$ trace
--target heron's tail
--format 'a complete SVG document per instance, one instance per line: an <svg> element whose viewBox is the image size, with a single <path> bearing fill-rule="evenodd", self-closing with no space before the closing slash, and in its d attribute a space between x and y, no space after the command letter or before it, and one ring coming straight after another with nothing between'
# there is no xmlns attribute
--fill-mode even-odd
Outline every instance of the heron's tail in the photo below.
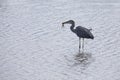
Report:
<svg viewBox="0 0 120 80"><path fill-rule="evenodd" d="M91 39L94 39L94 37L95 36L91 35Z"/></svg>

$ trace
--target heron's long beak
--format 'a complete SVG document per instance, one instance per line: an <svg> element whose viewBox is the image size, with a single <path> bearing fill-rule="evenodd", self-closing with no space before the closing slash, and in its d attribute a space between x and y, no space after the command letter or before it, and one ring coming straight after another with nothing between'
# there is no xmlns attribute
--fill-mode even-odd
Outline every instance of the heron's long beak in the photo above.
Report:
<svg viewBox="0 0 120 80"><path fill-rule="evenodd" d="M62 23L62 27L64 27L64 23Z"/></svg>
<svg viewBox="0 0 120 80"><path fill-rule="evenodd" d="M67 21L62 23L62 27L64 27L64 23L65 24L70 22Z"/></svg>

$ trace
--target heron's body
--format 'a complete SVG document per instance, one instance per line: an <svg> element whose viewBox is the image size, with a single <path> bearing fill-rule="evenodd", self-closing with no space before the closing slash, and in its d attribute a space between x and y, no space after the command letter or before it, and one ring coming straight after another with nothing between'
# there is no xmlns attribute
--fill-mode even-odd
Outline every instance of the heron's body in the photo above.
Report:
<svg viewBox="0 0 120 80"><path fill-rule="evenodd" d="M77 26L74 30L75 24L76 23L72 20L70 20L68 21L62 23L63 27L64 25L65 24L71 24L71 28L70 26L71 31L75 33L79 38L79 52L81 47L80 40L82 37L84 42L84 38L89 39L94 39L94 37L92 33L91 34L91 29L88 29L81 26ZM84 46L84 45L83 44L83 46Z"/></svg>
<svg viewBox="0 0 120 80"><path fill-rule="evenodd" d="M77 28L76 26L75 32L77 36L81 38L94 39L94 37L90 31L89 29L79 26Z"/></svg>

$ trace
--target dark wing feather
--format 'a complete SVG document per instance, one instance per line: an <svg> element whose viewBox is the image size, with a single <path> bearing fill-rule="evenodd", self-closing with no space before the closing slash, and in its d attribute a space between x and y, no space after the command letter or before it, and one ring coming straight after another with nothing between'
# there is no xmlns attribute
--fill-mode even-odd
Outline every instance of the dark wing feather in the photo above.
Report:
<svg viewBox="0 0 120 80"><path fill-rule="evenodd" d="M89 29L79 26L77 27L76 27L75 31L78 37L85 38L89 38L94 39L94 37L92 33L91 33Z"/></svg>

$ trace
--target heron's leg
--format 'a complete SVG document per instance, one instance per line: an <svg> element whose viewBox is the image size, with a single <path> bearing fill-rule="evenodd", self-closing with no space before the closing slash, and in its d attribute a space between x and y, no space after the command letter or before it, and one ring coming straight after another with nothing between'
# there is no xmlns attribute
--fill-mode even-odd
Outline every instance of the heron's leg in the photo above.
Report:
<svg viewBox="0 0 120 80"><path fill-rule="evenodd" d="M82 47L82 51L84 54L84 37L83 40Z"/></svg>
<svg viewBox="0 0 120 80"><path fill-rule="evenodd" d="M79 38L79 52L80 54L81 44L81 38Z"/></svg>

